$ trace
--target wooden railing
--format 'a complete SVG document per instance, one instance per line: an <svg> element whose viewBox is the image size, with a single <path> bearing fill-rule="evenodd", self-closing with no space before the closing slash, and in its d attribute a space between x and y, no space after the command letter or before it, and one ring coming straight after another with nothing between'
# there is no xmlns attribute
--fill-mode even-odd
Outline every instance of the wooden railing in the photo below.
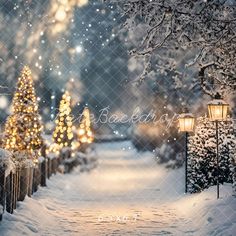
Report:
<svg viewBox="0 0 236 236"><path fill-rule="evenodd" d="M69 173L78 163L78 157L71 157L71 153L69 149L68 151L57 156L52 157L48 156L44 153L45 157L39 159L38 163L30 166L15 166L9 171L8 167L0 164L0 220L2 220L3 215L4 211L8 211L12 215L17 206L17 201L23 201L27 195L30 197L38 190L38 186L43 186L43 187L47 185L47 181L51 176L56 174L60 168L59 169L59 165L63 166L64 172Z"/></svg>

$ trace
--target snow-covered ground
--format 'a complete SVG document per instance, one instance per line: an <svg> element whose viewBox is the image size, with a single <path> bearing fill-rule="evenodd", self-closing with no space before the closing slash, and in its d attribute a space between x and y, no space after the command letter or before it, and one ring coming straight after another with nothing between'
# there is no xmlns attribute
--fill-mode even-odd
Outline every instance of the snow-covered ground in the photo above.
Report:
<svg viewBox="0 0 236 236"><path fill-rule="evenodd" d="M3 222L0 223L0 236L38 235L42 236L51 235L84 235L88 236L105 235L189 235L203 236L210 235L226 236L235 235L236 229L236 199L231 196L231 186L221 186L221 198L216 201L216 188L214 187L200 194L190 195L184 195L184 172L183 168L176 170L168 170L157 164L155 159L151 153L137 153L128 141L115 143L97 144L96 148L99 161L98 167L89 172L80 173L79 168L71 174L54 176L48 183L48 188L42 188L31 198L27 198L24 202L20 203L14 215L5 213Z"/></svg>

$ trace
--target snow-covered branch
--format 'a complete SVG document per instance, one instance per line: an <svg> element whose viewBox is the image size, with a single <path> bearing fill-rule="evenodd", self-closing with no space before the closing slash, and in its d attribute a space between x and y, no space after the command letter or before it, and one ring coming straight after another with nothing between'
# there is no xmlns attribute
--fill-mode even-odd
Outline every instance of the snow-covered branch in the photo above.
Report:
<svg viewBox="0 0 236 236"><path fill-rule="evenodd" d="M235 86L231 77L236 73L234 64L232 62L236 55L236 48L235 44L236 32L236 1L221 0L204 1L200 0L196 1L188 0L157 0L153 1L147 0L110 0L110 2L116 2L122 10L123 16L125 23L126 30L134 30L141 25L147 31L134 46L130 54L134 56L148 57L155 61L156 59L155 55L160 53L160 49L163 48L175 52L176 45L186 50L192 50L197 53L193 56L193 60L188 63L188 66L199 65L199 73L202 74L202 69L201 64L206 64L214 62L214 67L207 67L207 71L214 68L214 75L218 78L216 84L226 85L233 91ZM199 79L202 80L202 77L207 80L209 77L204 74ZM141 74L141 81L146 73ZM222 81L218 80L222 77ZM143 68L150 67L149 65Z"/></svg>

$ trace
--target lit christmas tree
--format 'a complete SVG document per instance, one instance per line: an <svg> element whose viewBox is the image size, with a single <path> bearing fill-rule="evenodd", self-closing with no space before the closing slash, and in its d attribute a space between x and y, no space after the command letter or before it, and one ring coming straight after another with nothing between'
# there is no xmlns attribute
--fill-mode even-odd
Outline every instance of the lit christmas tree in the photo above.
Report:
<svg viewBox="0 0 236 236"><path fill-rule="evenodd" d="M58 116L56 120L56 127L54 131L53 136L54 142L60 146L60 148L66 147L70 147L72 143L73 138L72 125L71 106L71 98L68 91L66 91L63 95L61 101L60 100L59 112Z"/></svg>
<svg viewBox="0 0 236 236"><path fill-rule="evenodd" d="M17 88L13 100L13 113L7 120L5 127L5 137L3 141L4 146L7 150L14 151L32 151L40 149L42 142L41 132L42 128L38 111L38 107L37 100L34 88L30 69L26 65L22 71L20 76L18 79Z"/></svg>
<svg viewBox="0 0 236 236"><path fill-rule="evenodd" d="M90 113L88 108L86 107L83 112L82 117L81 123L80 123L78 131L78 138L81 143L92 143L94 139L94 136L92 131L91 128Z"/></svg>
<svg viewBox="0 0 236 236"><path fill-rule="evenodd" d="M210 121L207 117L201 117L197 119L197 124L194 135L189 137L188 152L188 187L190 192L198 192L211 186L216 185L217 181L216 149L216 136L215 123ZM220 159L219 164L219 181L222 185L225 182L232 183L233 175L233 171L231 170L232 164L234 158L235 146L235 136L233 126L233 119L229 119L225 122L221 122L219 132L219 155Z"/></svg>

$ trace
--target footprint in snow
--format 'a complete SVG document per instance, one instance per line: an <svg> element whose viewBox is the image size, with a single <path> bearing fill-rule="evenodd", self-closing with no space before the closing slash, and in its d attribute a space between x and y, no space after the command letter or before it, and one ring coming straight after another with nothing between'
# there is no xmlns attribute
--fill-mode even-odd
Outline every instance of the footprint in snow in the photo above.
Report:
<svg viewBox="0 0 236 236"><path fill-rule="evenodd" d="M208 217L207 220L210 224L213 220L213 218L212 217Z"/></svg>
<svg viewBox="0 0 236 236"><path fill-rule="evenodd" d="M38 233L38 228L35 226L30 224L26 224L26 227L31 231L34 233Z"/></svg>

